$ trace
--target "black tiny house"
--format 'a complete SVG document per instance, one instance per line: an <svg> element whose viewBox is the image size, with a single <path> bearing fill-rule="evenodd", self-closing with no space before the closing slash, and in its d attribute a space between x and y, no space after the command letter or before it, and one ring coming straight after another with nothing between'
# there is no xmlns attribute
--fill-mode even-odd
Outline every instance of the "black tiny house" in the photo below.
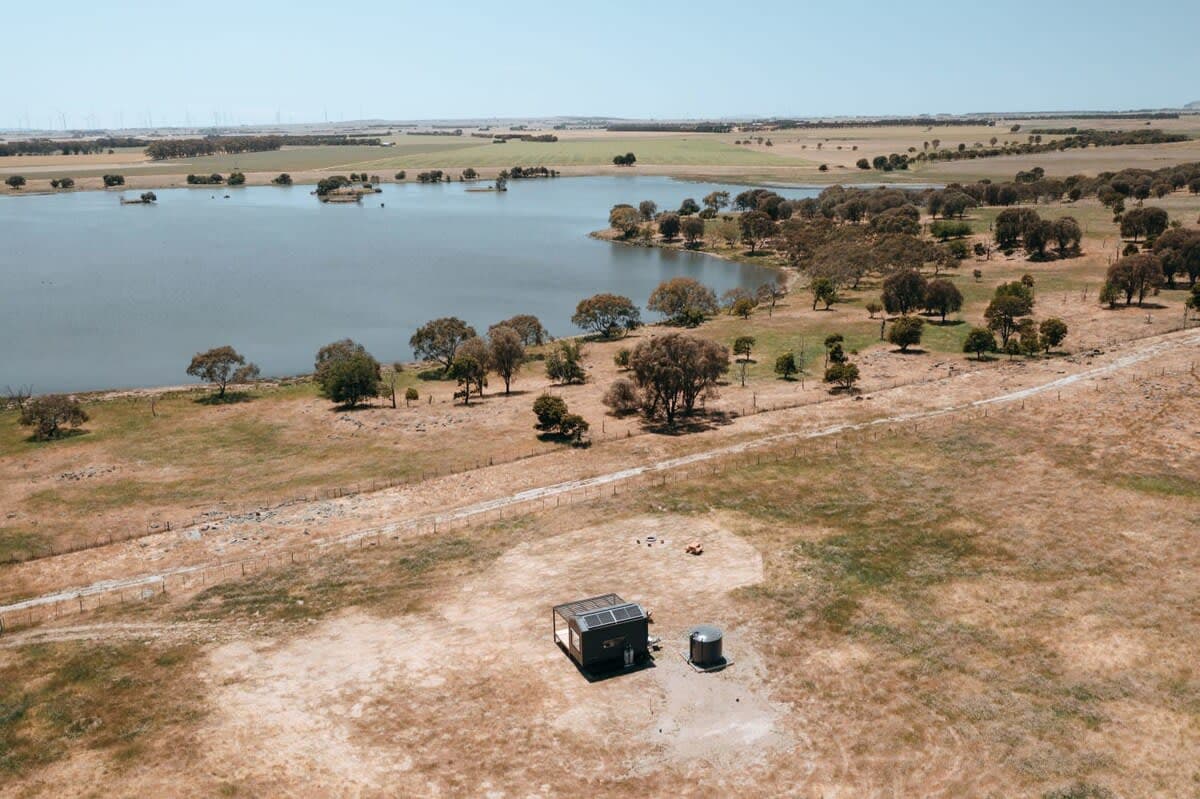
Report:
<svg viewBox="0 0 1200 799"><path fill-rule="evenodd" d="M648 615L639 604L626 602L614 593L557 605L552 610L553 639L582 669L596 669L631 666L644 660L649 652Z"/></svg>

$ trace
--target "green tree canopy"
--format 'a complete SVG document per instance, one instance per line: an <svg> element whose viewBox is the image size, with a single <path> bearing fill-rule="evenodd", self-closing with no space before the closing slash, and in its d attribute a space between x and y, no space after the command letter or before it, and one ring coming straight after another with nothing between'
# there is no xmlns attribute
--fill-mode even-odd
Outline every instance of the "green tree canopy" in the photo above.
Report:
<svg viewBox="0 0 1200 799"><path fill-rule="evenodd" d="M429 322L419 327L410 339L410 345L418 358L436 362L443 366L444 371L448 371L458 348L466 341L477 336L473 327L457 317L443 317Z"/></svg>
<svg viewBox="0 0 1200 799"><path fill-rule="evenodd" d="M671 324L693 326L702 322L705 317L717 314L719 307L715 293L694 279L686 277L677 277L660 283L651 294L646 307L650 310L663 314Z"/></svg>
<svg viewBox="0 0 1200 799"><path fill-rule="evenodd" d="M580 301L577 306L571 321L576 326L607 338L619 337L641 325L639 308L627 297L609 293L601 293Z"/></svg>
<svg viewBox="0 0 1200 799"><path fill-rule="evenodd" d="M246 364L246 359L231 346L221 346L195 355L186 370L187 374L217 386L219 400L225 397L227 386L230 382L244 382L258 376L258 367L253 364Z"/></svg>

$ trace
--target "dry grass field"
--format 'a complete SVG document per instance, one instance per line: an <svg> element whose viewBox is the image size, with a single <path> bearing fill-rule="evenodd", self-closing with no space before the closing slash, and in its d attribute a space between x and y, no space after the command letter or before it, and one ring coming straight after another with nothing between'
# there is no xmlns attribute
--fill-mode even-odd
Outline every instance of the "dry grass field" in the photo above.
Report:
<svg viewBox="0 0 1200 799"><path fill-rule="evenodd" d="M1120 246L1110 213L1094 201L1037 206L1043 217L1074 215L1086 230L1081 257L1034 263L1019 255L966 260L951 275L966 304L909 354L879 340L879 324L863 308L880 290L869 280L828 310L814 310L802 280L773 312L717 316L693 331L727 344L742 334L757 338L743 387L736 366L695 424L673 432L607 413L599 396L621 373L612 356L662 328L646 327L625 340L584 342L585 385L551 386L538 359L527 364L507 397L494 385L469 408L453 401L453 384L403 371L397 389L418 388L418 402L337 410L306 381L256 385L214 405L205 390L170 389L88 395L83 433L50 443L32 442L11 409L0 414L0 605L31 599L41 615L9 613L0 637L0 797L114 796L275 797L725 795L819 797L1200 797L1200 549L1199 329L1182 330L1184 291L1162 291L1141 307L1106 309L1096 301L1105 270ZM648 606L661 644L650 668L589 682L550 640L550 606L610 590ZM978 360L960 351L998 283L1033 276L1038 319L1057 315L1071 328L1064 347L1048 357ZM592 423L590 448L537 438L530 405L548 390ZM833 394L818 378L824 336L841 332L863 376L858 395ZM729 668L696 674L681 658L688 627L706 621L725 628ZM848 129L842 145L893 149L924 130ZM1180 192L1153 202L1194 228L1200 199ZM803 352L809 369L801 381L778 380L771 366L784 351ZM807 160L816 141L780 135L769 158ZM987 239L996 208L969 214L976 239ZM435 159L462 151L446 147L394 156ZM937 129L943 142L981 131ZM644 136L666 150L682 146L671 137ZM690 540L704 542L703 556L684 553Z"/></svg>
<svg viewBox="0 0 1200 799"><path fill-rule="evenodd" d="M551 389L592 422L596 453L633 438L656 440L635 418L607 416L599 395L619 373L611 358L620 347L632 347L650 328L622 341L584 344L589 382L582 386L551 386L539 361L532 361L519 373L510 397L491 387L482 403L469 408L453 402L454 382L419 379L417 367L401 373L396 391L415 386L421 398L410 407L391 408L387 398L359 411L340 411L318 396L312 383L260 387L240 395L241 402L210 404L208 390L101 394L89 398L87 434L48 444L29 441L13 410L0 411L0 502L7 511L0 521L0 561L24 558L173 527L272 507L296 499L395 482L418 482L424 477L558 451L563 445L536 438L530 406L537 394ZM732 416L746 416L758 408L819 403L831 396L819 380L824 336L840 332L861 363L864 390L933 379L958 371L988 370L960 351L968 328L978 323L996 284L1031 274L1037 283L1037 317L1059 316L1071 327L1066 350L1077 353L1178 327L1183 317L1184 290L1163 291L1150 308L1105 310L1096 301L1104 270L1118 246L1112 222L1095 201L1041 209L1045 216L1073 213L1090 230L1083 257L1033 264L1019 256L967 260L951 277L965 297L964 309L946 324L927 324L920 354L900 354L879 339L879 318L871 318L862 306L878 296L878 283L868 281L829 310L814 310L802 283L770 315L762 308L747 320L721 314L697 331L729 345L740 334L757 339L744 388L737 368L709 409ZM780 381L772 370L777 354L802 351L809 368L805 381ZM1180 193L1162 201L1172 214L1187 217L1200 212L1196 198ZM996 209L979 209L972 219L983 238ZM16 586L0 586L0 597L11 596Z"/></svg>
<svg viewBox="0 0 1200 799"><path fill-rule="evenodd" d="M753 463L556 511L344 553L246 580L123 607L0 639L0 763L2 796L111 795L243 796L567 795L583 783L594 796L725 791L749 796L858 797L890 796L1194 796L1200 779L1200 686L1190 654L1200 643L1194 538L1200 518L1200 467L1190 352L1173 350L1103 380L1079 382L1054 396L872 433L851 433ZM560 600L611 589L651 606L662 645L652 668L597 683L586 682L550 640L547 608ZM678 656L687 626L704 620L723 625L733 666L718 674L694 674ZM681 544L696 537L707 545L701 557L684 555ZM652 532L665 542L653 548L635 543Z"/></svg>
<svg viewBox="0 0 1200 799"><path fill-rule="evenodd" d="M513 165L553 167L568 175L627 174L629 170L611 165L612 156L632 150L638 156L637 173L753 183L769 181L811 184L879 182L941 182L1010 178L1019 170L1040 166L1052 175L1089 174L1131 166L1149 168L1200 160L1200 114L1173 120L1152 120L1151 127L1193 136L1193 141L1174 144L1108 147L1029 155L940 162L902 172L882 173L855 167L858 159L922 149L926 141L939 140L944 148L989 143L993 137L1001 141L1024 141L1031 129L1074 127L1111 130L1145 128L1145 120L1022 119L1019 132L1010 132L1010 125L884 126L783 130L759 134L638 133L585 130L554 131L560 141L549 143L510 141L504 145L471 136L468 128L461 137L396 135L384 138L395 146L289 147L273 152L210 156L158 162L148 160L139 149L122 149L113 154L0 158L0 178L19 173L30 181L23 192L48 191L52 177L76 177L78 190L99 188L102 174L118 171L126 177L129 189L184 185L185 174L244 172L250 185L265 184L281 172L289 172L300 183L312 183L329 174L367 171L389 182L398 170L442 169L454 175L471 166L486 177ZM12 191L0 185L0 194Z"/></svg>

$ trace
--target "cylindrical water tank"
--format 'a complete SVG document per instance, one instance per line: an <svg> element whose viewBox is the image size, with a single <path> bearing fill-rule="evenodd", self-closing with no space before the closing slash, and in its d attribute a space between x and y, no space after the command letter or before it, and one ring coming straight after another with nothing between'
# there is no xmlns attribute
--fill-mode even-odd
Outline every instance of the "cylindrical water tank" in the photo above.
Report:
<svg viewBox="0 0 1200 799"><path fill-rule="evenodd" d="M717 626L704 624L692 628L689 633L690 648L689 653L690 661L697 666L705 667L717 665L723 662L722 647L723 632Z"/></svg>

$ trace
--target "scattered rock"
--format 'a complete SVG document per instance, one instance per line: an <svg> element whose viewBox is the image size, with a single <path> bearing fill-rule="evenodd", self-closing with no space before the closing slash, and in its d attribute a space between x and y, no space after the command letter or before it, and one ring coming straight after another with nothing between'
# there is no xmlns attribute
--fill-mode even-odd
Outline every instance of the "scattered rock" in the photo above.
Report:
<svg viewBox="0 0 1200 799"><path fill-rule="evenodd" d="M60 473L57 479L68 481L78 481L97 477L117 471L118 467L114 465L92 465L76 471Z"/></svg>

